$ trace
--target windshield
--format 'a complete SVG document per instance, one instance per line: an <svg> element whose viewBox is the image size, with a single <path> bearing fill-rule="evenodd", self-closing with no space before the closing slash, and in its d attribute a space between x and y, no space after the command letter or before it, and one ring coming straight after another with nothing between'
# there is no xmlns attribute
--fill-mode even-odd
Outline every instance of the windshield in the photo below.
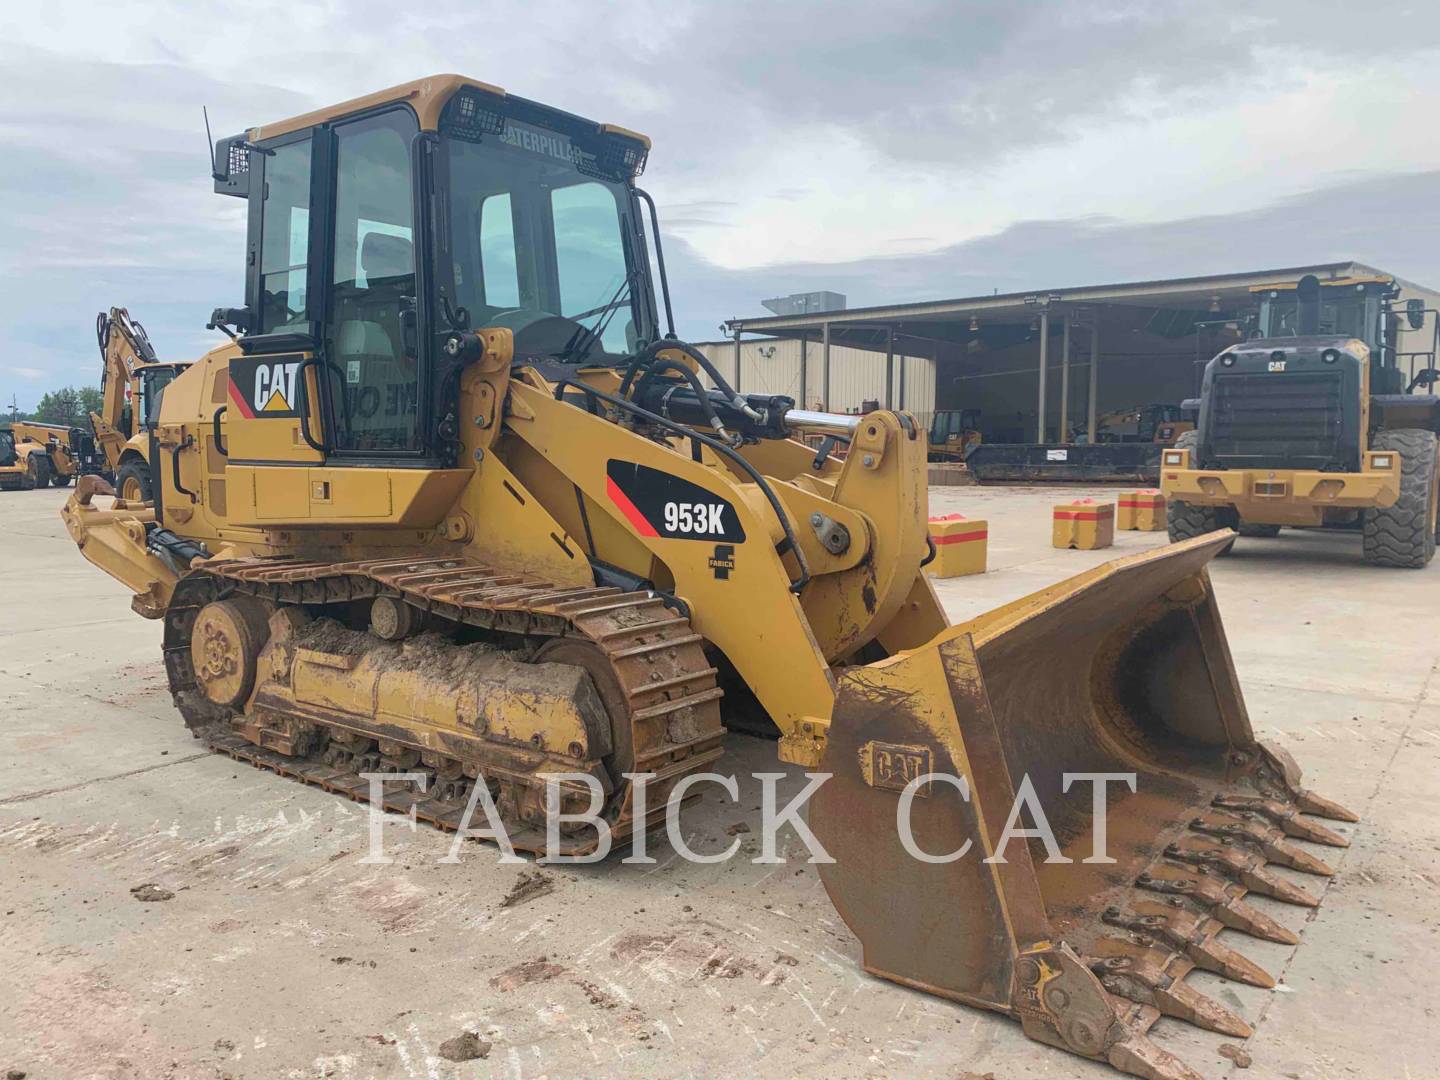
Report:
<svg viewBox="0 0 1440 1080"><path fill-rule="evenodd" d="M0 431L0 464L9 464L13 463L14 450L15 445L13 434L8 430Z"/></svg>
<svg viewBox="0 0 1440 1080"><path fill-rule="evenodd" d="M1336 335L1356 337L1366 341L1371 336L1366 333L1366 305L1364 296L1348 295L1338 298L1333 295L1321 297L1318 332L1322 335ZM1294 292L1281 295L1270 301L1265 337L1297 336L1299 332L1299 304Z"/></svg>
<svg viewBox="0 0 1440 1080"><path fill-rule="evenodd" d="M163 366L150 369L143 370L139 382L139 395L140 399L138 413L144 425L148 427L158 423L161 392L175 377L178 372L174 367Z"/></svg>
<svg viewBox="0 0 1440 1080"><path fill-rule="evenodd" d="M640 339L653 337L640 294L643 277L636 273L630 191L624 184L587 175L576 169L566 136L510 121L502 134L477 142L448 139L451 239L456 306L466 308L473 328L497 323L517 326L515 316L564 316L591 331L576 343L593 359L632 353Z"/></svg>

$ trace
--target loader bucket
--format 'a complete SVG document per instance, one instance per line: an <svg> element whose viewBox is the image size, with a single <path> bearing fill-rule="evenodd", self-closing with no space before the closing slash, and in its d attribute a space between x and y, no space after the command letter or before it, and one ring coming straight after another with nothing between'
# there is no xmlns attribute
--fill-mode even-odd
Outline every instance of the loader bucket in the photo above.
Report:
<svg viewBox="0 0 1440 1080"><path fill-rule="evenodd" d="M819 867L831 900L862 944L867 971L914 988L1013 1015L1033 1038L1147 1078L1193 1078L1199 1076L1145 1034L1162 1014L1241 1038L1251 1033L1243 1018L1183 982L1196 967L1250 983L1273 987L1274 978L1216 936L1225 928L1293 944L1294 933L1244 899L1252 892L1312 907L1330 867L1291 838L1343 846L1344 838L1302 814L1353 820L1355 816L1299 787L1299 770L1285 752L1256 742L1247 716L1205 566L1234 536L1228 531L1117 560L948 630L922 647L843 674L821 769L834 774L813 798L809 823L836 863ZM1073 774L1120 774L1106 787L1103 819L1095 810L1098 784ZM1020 812L1008 838L1004 834L1018 795ZM1054 838L1015 833L1044 825ZM1284 877L1275 864L1303 872Z"/></svg>

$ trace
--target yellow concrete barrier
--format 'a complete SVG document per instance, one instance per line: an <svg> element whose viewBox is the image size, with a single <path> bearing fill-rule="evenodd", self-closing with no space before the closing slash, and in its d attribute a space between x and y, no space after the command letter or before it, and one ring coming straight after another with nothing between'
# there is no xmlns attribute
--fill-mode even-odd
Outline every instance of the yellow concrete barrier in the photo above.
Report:
<svg viewBox="0 0 1440 1080"><path fill-rule="evenodd" d="M1056 505L1053 514L1052 542L1055 548L1089 550L1113 546L1115 525L1115 506L1111 503L1098 503L1091 498Z"/></svg>
<svg viewBox="0 0 1440 1080"><path fill-rule="evenodd" d="M960 514L929 518L929 533L935 545L936 557L926 568L926 572L935 577L944 578L984 573L987 566L988 521L978 519L969 519Z"/></svg>
<svg viewBox="0 0 1440 1080"><path fill-rule="evenodd" d="M1118 499L1118 511L1116 517L1116 528L1121 530L1160 531L1165 530L1165 496L1157 489L1144 489L1135 491L1121 492Z"/></svg>

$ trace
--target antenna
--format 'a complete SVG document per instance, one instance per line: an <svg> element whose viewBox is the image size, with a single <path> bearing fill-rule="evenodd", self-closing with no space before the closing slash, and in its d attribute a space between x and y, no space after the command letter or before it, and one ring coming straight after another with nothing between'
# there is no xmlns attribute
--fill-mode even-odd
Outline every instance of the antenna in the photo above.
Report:
<svg viewBox="0 0 1440 1080"><path fill-rule="evenodd" d="M216 169L214 153L214 143L208 119L208 108L202 104L202 112L204 119L207 138L207 155L209 159L211 167L212 178L216 178Z"/></svg>

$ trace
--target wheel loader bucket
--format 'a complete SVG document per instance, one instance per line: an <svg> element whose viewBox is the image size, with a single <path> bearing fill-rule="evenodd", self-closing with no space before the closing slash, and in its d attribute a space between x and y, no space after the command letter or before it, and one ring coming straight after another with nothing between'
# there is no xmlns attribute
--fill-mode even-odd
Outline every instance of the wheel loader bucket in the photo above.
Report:
<svg viewBox="0 0 1440 1080"><path fill-rule="evenodd" d="M902 984L1016 1017L1030 1037L1148 1078L1199 1076L1145 1035L1162 1014L1241 1038L1251 1033L1243 1018L1183 982L1195 967L1264 987L1274 978L1216 936L1225 928L1294 944L1293 932L1245 900L1251 892L1314 907L1318 890L1274 871L1279 864L1321 881L1331 868L1291 838L1343 847L1347 840L1303 814L1353 821L1355 816L1299 787L1299 770L1284 751L1256 742L1246 713L1205 566L1235 535L1228 531L1117 560L948 630L924 646L842 676L822 768L833 774L812 800L810 825L836 862L819 868L832 901L862 943L866 970Z"/></svg>

